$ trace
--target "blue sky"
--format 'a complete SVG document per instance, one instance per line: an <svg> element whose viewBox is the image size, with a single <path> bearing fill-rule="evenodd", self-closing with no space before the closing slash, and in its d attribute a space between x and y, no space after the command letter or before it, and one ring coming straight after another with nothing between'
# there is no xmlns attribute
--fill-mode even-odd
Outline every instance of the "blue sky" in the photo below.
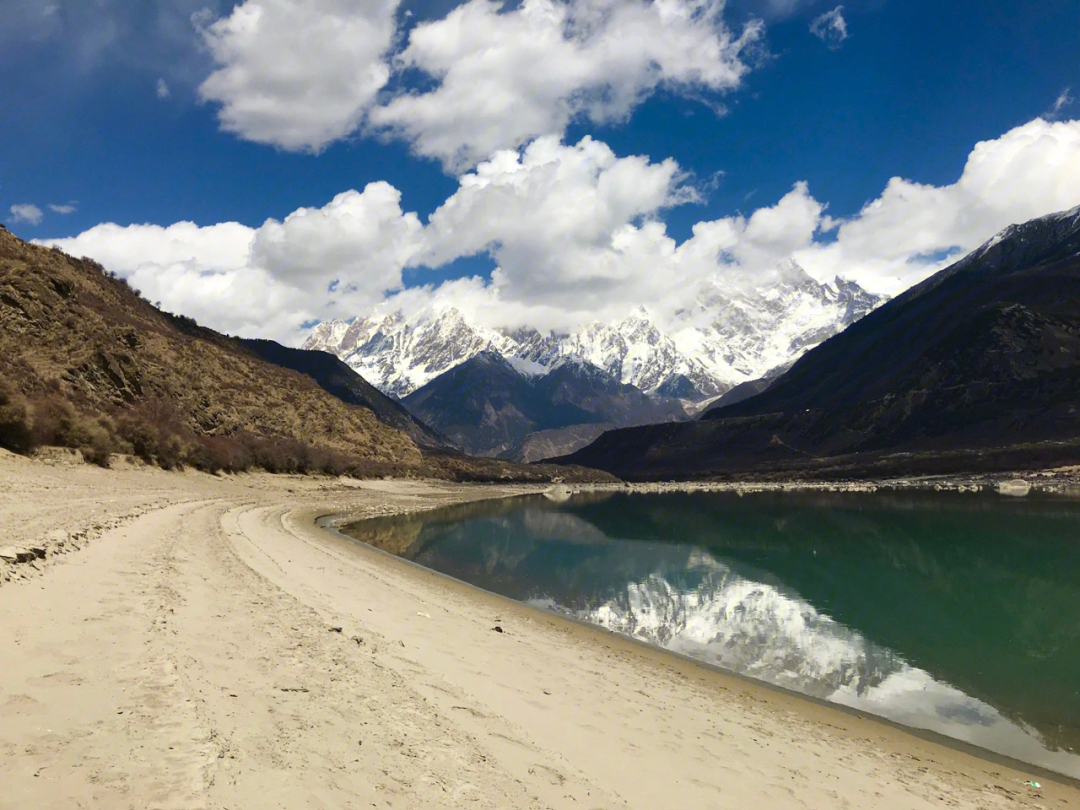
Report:
<svg viewBox="0 0 1080 810"><path fill-rule="evenodd" d="M1072 164L1069 125L1080 113L1080 8L1074 0L932 3L919 0L857 0L842 4L773 0L722 4L708 0L675 0L711 22L692 22L695 34L756 35L718 60L739 75L722 75L703 62L663 69L677 79L651 82L648 66L619 68L594 80L603 112L538 112L538 125L517 135L501 133L505 121L527 120L533 108L516 107L453 138L458 157L430 145L429 112L377 118L395 96L450 83L418 66L392 67L417 22L439 23L457 3L319 0L339 20L354 8L384 10L392 73L353 125L335 123L342 138L287 134L278 112L270 133L247 120L224 131L222 112L250 87L207 93L206 78L229 67L205 33L245 8L186 0L101 1L92 15L62 2L44 17L28 0L1 0L0 14L14 22L0 38L0 112L7 127L0 145L0 209L9 228L24 238L78 238L103 223L168 226L186 220L203 227L233 221L256 230L269 218L281 221L300 207L321 208L339 193L383 180L399 192L401 213L417 212L423 230L432 212L459 191L459 181L497 148L526 148L534 137L550 135L569 148L586 137L609 148L613 160L645 155L653 168L673 159L678 166L663 192L630 204L622 222L613 220L577 240L607 249L619 228L657 220L675 247L691 238L695 223L725 221L778 205L799 181L807 183L802 195L818 204L811 241L822 247L838 237L828 218L855 220L895 176L937 188L956 184L977 141L996 141L1043 116L1058 143L1050 162ZM161 297L224 328L286 336L295 321L319 320L334 306L374 306L396 289L504 267L504 292L517 304L567 310L566 304L534 295L537 275L556 285L583 256L567 256L563 270L538 268L537 245L514 245L519 234L480 227L485 235L450 246L445 235L466 225L451 222L375 279L378 294L314 304L263 322L222 317L160 269L180 258L135 237L124 250L113 233L107 246L89 236L70 242L132 274L143 265L158 267ZM285 15L281 34L255 47L295 49L299 65L321 61L310 40L290 41L290 0L248 0L244 7ZM1025 172L1009 183L1031 183L1020 203L982 218L989 229L1007 214L1026 215L1040 179ZM199 246L190 248L204 278L236 267ZM876 280L861 258L818 271ZM629 51L642 46L629 24L611 32L609 45ZM339 93L317 72L297 78L307 94ZM366 287L361 263L334 275L340 287ZM504 37L489 18L476 17L473 39ZM522 94L550 100L525 65ZM1075 205L1066 188L1044 195L1047 205ZM937 234L963 248L984 233ZM300 272L261 267L267 284ZM912 240L912 255L953 246ZM367 65L344 60L333 80ZM626 267L616 280L623 289L637 271ZM274 58L246 53L258 70ZM608 99L627 89L633 100L621 105ZM568 84L563 101L591 83ZM761 273L748 258L738 260L745 273ZM488 209L475 202L469 226ZM271 99L287 112L295 98ZM829 22L843 20L845 38ZM610 70L591 61L582 70ZM76 209L63 215L49 205ZM503 16L522 11L508 4ZM360 83L347 92L368 93Z"/></svg>

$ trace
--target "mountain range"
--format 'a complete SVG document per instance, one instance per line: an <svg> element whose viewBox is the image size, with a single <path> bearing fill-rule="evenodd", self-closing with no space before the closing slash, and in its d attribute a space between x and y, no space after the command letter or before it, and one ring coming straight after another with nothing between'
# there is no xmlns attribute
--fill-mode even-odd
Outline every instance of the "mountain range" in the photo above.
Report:
<svg viewBox="0 0 1080 810"><path fill-rule="evenodd" d="M628 478L709 477L751 473L837 475L1018 469L1076 462L1080 454L1080 212L1079 208L1007 228L973 253L895 298L806 354L758 395L708 410L699 422L612 430L586 448L561 460L600 468Z"/></svg>
<svg viewBox="0 0 1080 810"><path fill-rule="evenodd" d="M421 311L408 317L402 310L317 325L303 347L332 353L470 453L528 462L581 449L608 429L659 422L686 421L717 398L743 396L759 390L807 349L851 324L885 301L851 282L818 283L793 261L751 286L724 285L719 279L705 286L694 309L682 312L663 329L643 306L614 324L595 323L567 333L543 332L532 328L494 329L480 325L453 307Z"/></svg>
<svg viewBox="0 0 1080 810"><path fill-rule="evenodd" d="M703 290L694 309L680 312L670 325L661 325L643 306L615 323L595 323L567 333L543 332L533 328L495 329L484 326L452 306L409 314L399 309L349 320L330 321L317 325L302 347L334 353L383 392L402 399L481 352L496 352L525 374L540 375L570 357L602 369L618 383L633 386L651 396L697 402L721 395L741 383L761 378L789 365L802 352L844 329L884 302L884 297L871 294L853 282L838 280L820 285L794 262L789 262L758 284L743 287L716 280Z"/></svg>

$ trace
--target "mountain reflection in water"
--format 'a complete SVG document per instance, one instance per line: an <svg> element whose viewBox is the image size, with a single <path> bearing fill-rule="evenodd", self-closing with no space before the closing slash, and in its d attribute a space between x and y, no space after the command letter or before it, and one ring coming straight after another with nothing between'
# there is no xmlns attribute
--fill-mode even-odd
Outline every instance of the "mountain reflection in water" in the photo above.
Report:
<svg viewBox="0 0 1080 810"><path fill-rule="evenodd" d="M361 522L345 528L345 533L481 587L616 631L745 675L952 737L1076 777L1080 772L1080 640L1080 505L1072 502L933 493L899 495L772 493L741 496L725 493L635 495L602 493L577 496L561 504L538 496L455 507L426 514Z"/></svg>

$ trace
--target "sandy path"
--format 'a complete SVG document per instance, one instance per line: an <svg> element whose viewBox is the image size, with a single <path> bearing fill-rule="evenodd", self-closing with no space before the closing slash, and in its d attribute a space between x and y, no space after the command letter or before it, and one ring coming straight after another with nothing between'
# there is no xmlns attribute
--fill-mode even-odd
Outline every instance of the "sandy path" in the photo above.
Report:
<svg viewBox="0 0 1080 810"><path fill-rule="evenodd" d="M59 505L26 496L28 487L70 496L69 522L95 521L111 527L79 552L51 559L40 576L0 586L0 808L364 808L368 807L589 808L1080 807L1077 790L1045 781L1041 792L1021 787L1025 775L888 728L707 671L458 585L313 528L314 513L349 506L372 513L495 494L484 490L389 483L348 488L316 481L254 477L228 481L143 471L110 473L6 461L0 472L0 527L9 532Z"/></svg>

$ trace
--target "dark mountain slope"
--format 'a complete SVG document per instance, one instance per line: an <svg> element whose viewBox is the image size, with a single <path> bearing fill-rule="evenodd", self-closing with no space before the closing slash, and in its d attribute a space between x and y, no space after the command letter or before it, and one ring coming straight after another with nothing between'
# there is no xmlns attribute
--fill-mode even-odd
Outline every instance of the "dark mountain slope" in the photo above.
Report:
<svg viewBox="0 0 1080 810"><path fill-rule="evenodd" d="M804 356L762 394L709 412L697 424L612 431L570 458L575 462L635 477L704 476L753 471L935 471L1002 468L1080 460L1080 209L1011 227L972 254L890 302Z"/></svg>
<svg viewBox="0 0 1080 810"><path fill-rule="evenodd" d="M555 403L537 396L529 379L512 367L502 356L492 352L483 352L434 379L403 399L403 405L447 435L466 452L482 455L496 455L532 431L600 420L594 415L568 402Z"/></svg>
<svg viewBox="0 0 1080 810"><path fill-rule="evenodd" d="M420 417L445 433L467 452L494 456L509 453L531 434L568 427L604 423L633 424L685 417L681 404L670 400L655 400L633 386L621 384L601 369L579 361L566 361L542 376L530 377L521 373L500 355L493 352L484 352L441 375L404 399L404 404Z"/></svg>
<svg viewBox="0 0 1080 810"><path fill-rule="evenodd" d="M350 367L335 356L326 352L290 348L269 340L238 339L240 345L267 362L305 374L313 379L322 388L345 402L370 409L381 422L404 432L423 449L450 450L456 449L450 440L415 417L400 403L384 394L365 380Z"/></svg>
<svg viewBox="0 0 1080 810"><path fill-rule="evenodd" d="M605 432L618 427L610 423L591 423L531 432L515 446L501 453L499 457L526 463L533 463L548 458L569 454L589 445Z"/></svg>

